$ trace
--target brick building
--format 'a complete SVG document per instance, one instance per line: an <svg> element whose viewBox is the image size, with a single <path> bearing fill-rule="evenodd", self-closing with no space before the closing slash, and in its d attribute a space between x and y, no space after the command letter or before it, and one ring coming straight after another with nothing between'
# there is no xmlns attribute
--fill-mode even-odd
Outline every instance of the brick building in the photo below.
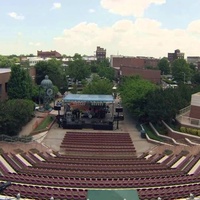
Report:
<svg viewBox="0 0 200 200"><path fill-rule="evenodd" d="M56 51L37 51L37 57L44 58L58 58L58 59L62 58L62 55Z"/></svg>
<svg viewBox="0 0 200 200"><path fill-rule="evenodd" d="M190 113L189 115L191 118L200 119L200 92L193 94L191 100L191 104Z"/></svg>
<svg viewBox="0 0 200 200"><path fill-rule="evenodd" d="M184 53L181 53L179 49L177 49L173 52L175 53L168 53L168 58L169 62L172 62L177 59L184 59Z"/></svg>
<svg viewBox="0 0 200 200"><path fill-rule="evenodd" d="M143 78L143 79L148 80L156 84L160 84L161 82L161 71L159 70L143 69L139 68L135 68L127 66L121 66L119 71L119 75L122 76L134 76L138 75Z"/></svg>
<svg viewBox="0 0 200 200"><path fill-rule="evenodd" d="M154 68L156 68L158 64L159 60L159 59L154 58L150 57L136 57L120 56L111 56L110 60L111 66L112 67L116 68L120 68L122 66L127 66L131 67L144 69L145 67L150 66Z"/></svg>
<svg viewBox="0 0 200 200"><path fill-rule="evenodd" d="M11 69L5 68L0 68L0 100L5 100L7 97L7 85L8 81L10 78Z"/></svg>
<svg viewBox="0 0 200 200"><path fill-rule="evenodd" d="M106 49L102 48L99 46L97 46L96 53L96 59L98 60L102 60L106 59Z"/></svg>

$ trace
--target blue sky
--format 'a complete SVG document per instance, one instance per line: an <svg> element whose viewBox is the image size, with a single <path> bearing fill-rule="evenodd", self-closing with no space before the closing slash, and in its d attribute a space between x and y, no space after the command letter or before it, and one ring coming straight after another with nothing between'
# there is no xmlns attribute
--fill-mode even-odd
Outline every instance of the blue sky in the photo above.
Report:
<svg viewBox="0 0 200 200"><path fill-rule="evenodd" d="M51 50L56 50L62 54L71 55L77 53L89 55L93 55L97 46L101 46L107 50L107 56L119 54L127 56L147 56L160 57L167 56L167 52L172 52L176 49L180 49L187 56L200 56L200 14L199 10L200 6L200 0L72 0L28 0L0 0L0 55L18 54L36 54L38 50L48 51Z"/></svg>

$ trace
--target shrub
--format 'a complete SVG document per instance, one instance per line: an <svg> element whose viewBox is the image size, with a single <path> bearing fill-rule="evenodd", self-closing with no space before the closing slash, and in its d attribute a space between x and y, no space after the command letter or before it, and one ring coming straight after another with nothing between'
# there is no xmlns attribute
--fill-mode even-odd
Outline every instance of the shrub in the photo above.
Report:
<svg viewBox="0 0 200 200"><path fill-rule="evenodd" d="M165 155L169 155L173 153L173 151L168 149L165 149L164 152Z"/></svg>
<svg viewBox="0 0 200 200"><path fill-rule="evenodd" d="M180 127L180 131L184 133L186 132L186 128L184 127Z"/></svg>
<svg viewBox="0 0 200 200"><path fill-rule="evenodd" d="M186 129L186 133L191 133L191 128L187 127Z"/></svg>

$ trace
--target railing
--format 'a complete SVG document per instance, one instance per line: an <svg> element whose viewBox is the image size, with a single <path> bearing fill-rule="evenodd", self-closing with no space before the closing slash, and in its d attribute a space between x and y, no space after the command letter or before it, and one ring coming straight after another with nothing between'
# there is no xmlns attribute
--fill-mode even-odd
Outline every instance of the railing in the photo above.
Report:
<svg viewBox="0 0 200 200"><path fill-rule="evenodd" d="M200 119L188 117L189 116L187 116L180 115L176 117L176 120L180 122L179 123L187 125L190 125L200 128Z"/></svg>
<svg viewBox="0 0 200 200"><path fill-rule="evenodd" d="M25 136L21 137L15 136L9 136L2 134L0 136L0 141L11 142L22 142L27 143L31 141L32 141L32 136Z"/></svg>
<svg viewBox="0 0 200 200"><path fill-rule="evenodd" d="M178 111L180 112L177 114L177 116L182 115L190 111L191 107L191 105L188 106Z"/></svg>

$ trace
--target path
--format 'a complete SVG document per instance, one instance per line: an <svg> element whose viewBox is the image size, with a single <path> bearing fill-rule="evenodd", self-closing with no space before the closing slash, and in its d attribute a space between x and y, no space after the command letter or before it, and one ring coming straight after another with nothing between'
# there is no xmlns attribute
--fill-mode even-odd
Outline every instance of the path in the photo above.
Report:
<svg viewBox="0 0 200 200"><path fill-rule="evenodd" d="M136 129L136 125L134 121L126 111L124 113L125 120L119 122L119 129L116 129L112 131L115 132L124 132L129 133L136 149L138 155L141 155L143 152L148 151L156 146L155 144L149 143L146 139L142 139L140 136L140 132ZM59 125L55 123L49 131L42 143L50 148L51 148L56 151L59 151L60 147L60 145L64 136L67 131L79 132L81 130L74 130L76 129L71 130L67 129L62 129L57 126ZM91 129L83 129L81 131L95 132ZM107 132L109 131L97 130L100 132ZM116 121L114 125L116 128Z"/></svg>
<svg viewBox="0 0 200 200"><path fill-rule="evenodd" d="M140 132L136 129L136 125L134 121L125 109L124 114L124 121L120 121L119 124L119 129L112 130L114 131L112 132L128 132L130 135L136 149L138 155L142 154L144 152L154 148L156 144L148 143L146 139L142 139L140 136ZM60 151L60 145L64 136L67 131L81 131L79 130L70 130L59 128L57 123L56 122L48 132L41 133L34 136L33 135L33 140L34 140L56 151ZM39 112L35 112L36 116L25 126L23 128L19 135L21 136L28 135L32 132L34 124L35 124L38 119L38 116L40 116L43 114ZM81 130L84 131L94 132L94 130L90 129ZM115 123L115 129L116 127L116 121ZM118 101L115 102L118 103ZM103 131L106 132L108 131Z"/></svg>

